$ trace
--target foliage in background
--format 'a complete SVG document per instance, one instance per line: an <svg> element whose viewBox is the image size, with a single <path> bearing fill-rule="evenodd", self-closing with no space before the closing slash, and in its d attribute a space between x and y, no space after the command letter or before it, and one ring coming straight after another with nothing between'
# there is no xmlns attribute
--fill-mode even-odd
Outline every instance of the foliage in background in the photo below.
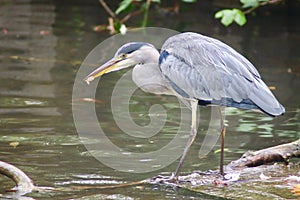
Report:
<svg viewBox="0 0 300 200"><path fill-rule="evenodd" d="M276 4L281 2L284 0L240 0L241 5L242 3L241 9L237 8L229 9L225 9L221 10L216 13L215 14L215 18L219 19L220 18L221 20L221 22L224 26L228 26L234 22L241 26L244 26L242 25L246 24L247 20L245 15L250 13L252 12L259 7L262 6L269 4Z"/></svg>
<svg viewBox="0 0 300 200"><path fill-rule="evenodd" d="M139 15L143 15L143 18L141 22L141 27L147 26L149 12L151 4L157 4L161 3L161 0L122 0L119 5L115 12L113 12L104 0L99 0L100 4L103 6L106 11L110 16L108 19L109 23L108 29L113 33L119 32L125 34L127 30L125 23L132 17ZM235 23L241 26L245 25L247 21L246 15L252 12L259 7L270 4L276 4L281 2L285 0L240 0L241 6L240 8L229 8L223 9L215 13L214 18L219 19L224 26L228 26ZM186 3L194 3L198 0L182 0L179 2ZM101 26L95 28L96 31L102 30L108 28ZM178 12L179 8L179 4L175 4L173 10ZM124 16L121 19L120 16Z"/></svg>

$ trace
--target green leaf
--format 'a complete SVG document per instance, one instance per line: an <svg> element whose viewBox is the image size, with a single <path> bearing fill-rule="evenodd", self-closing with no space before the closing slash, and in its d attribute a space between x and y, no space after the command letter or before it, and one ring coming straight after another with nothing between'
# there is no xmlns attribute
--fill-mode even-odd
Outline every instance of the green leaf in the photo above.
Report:
<svg viewBox="0 0 300 200"><path fill-rule="evenodd" d="M241 0L239 1L243 4L242 7L244 8L255 7L259 6L259 0Z"/></svg>
<svg viewBox="0 0 300 200"><path fill-rule="evenodd" d="M217 11L219 12L215 13L214 17L217 19L222 17L223 15L223 10L220 10L222 11Z"/></svg>
<svg viewBox="0 0 300 200"><path fill-rule="evenodd" d="M247 22L247 20L244 13L240 10L238 9L233 9L235 13L234 21L239 25L242 26Z"/></svg>
<svg viewBox="0 0 300 200"><path fill-rule="evenodd" d="M224 9L220 11L219 10L216 14L215 12L215 18L221 18L221 22L224 26L228 26L234 22L236 22L238 25L243 26L246 22L247 21L245 15L241 10L237 9Z"/></svg>
<svg viewBox="0 0 300 200"><path fill-rule="evenodd" d="M225 26L227 26L231 24L234 20L235 16L235 12L232 10L228 9L224 9L220 11L219 11L215 14L215 18L221 18L221 23Z"/></svg>
<svg viewBox="0 0 300 200"><path fill-rule="evenodd" d="M119 5L119 6L115 12L117 15L123 11L127 8L129 7L132 2L132 0L123 0Z"/></svg>

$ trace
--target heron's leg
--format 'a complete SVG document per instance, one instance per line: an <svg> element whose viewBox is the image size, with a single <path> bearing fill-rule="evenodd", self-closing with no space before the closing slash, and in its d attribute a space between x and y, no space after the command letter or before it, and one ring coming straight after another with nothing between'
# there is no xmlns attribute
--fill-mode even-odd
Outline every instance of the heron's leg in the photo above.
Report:
<svg viewBox="0 0 300 200"><path fill-rule="evenodd" d="M221 153L220 158L220 173L223 177L224 175L224 147L225 141L226 127L224 123L223 116L222 118L222 113L220 107L218 107L219 112L221 121L221 150L220 155Z"/></svg>
<svg viewBox="0 0 300 200"><path fill-rule="evenodd" d="M192 118L191 129L188 142L185 148L182 156L176 170L174 175L173 178L176 179L177 179L179 175L185 158L188 152L190 147L195 139L195 138L197 134L197 110L198 102L197 100L193 100L189 102L191 102L192 116Z"/></svg>
<svg viewBox="0 0 300 200"><path fill-rule="evenodd" d="M224 175L224 145L225 141L226 127L224 126L222 126L221 133L221 149L220 164L220 173L223 177Z"/></svg>

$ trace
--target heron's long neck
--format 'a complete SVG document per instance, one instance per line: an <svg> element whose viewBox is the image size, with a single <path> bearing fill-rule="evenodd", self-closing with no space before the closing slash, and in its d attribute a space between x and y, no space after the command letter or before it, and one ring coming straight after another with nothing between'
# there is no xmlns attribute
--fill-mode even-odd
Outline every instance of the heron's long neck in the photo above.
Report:
<svg viewBox="0 0 300 200"><path fill-rule="evenodd" d="M149 51L144 53L143 56L143 61L142 63L135 66L132 73L132 78L136 85L140 88L145 92L157 94L172 94L169 84L166 81L162 75L158 65L159 53L156 49L149 49Z"/></svg>
<svg viewBox="0 0 300 200"><path fill-rule="evenodd" d="M143 60L143 64L150 64L150 63L152 64L157 63L157 68L158 66L158 62L160 54L159 53L157 49L153 48L147 48L147 51L146 49L142 57L144 58L142 58Z"/></svg>

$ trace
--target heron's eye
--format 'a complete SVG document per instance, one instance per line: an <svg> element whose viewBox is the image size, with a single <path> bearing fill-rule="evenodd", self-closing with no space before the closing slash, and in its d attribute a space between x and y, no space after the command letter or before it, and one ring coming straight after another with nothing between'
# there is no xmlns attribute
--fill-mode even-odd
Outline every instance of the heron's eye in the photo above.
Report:
<svg viewBox="0 0 300 200"><path fill-rule="evenodd" d="M120 59L124 59L128 56L126 54L122 54L118 57L122 58Z"/></svg>

